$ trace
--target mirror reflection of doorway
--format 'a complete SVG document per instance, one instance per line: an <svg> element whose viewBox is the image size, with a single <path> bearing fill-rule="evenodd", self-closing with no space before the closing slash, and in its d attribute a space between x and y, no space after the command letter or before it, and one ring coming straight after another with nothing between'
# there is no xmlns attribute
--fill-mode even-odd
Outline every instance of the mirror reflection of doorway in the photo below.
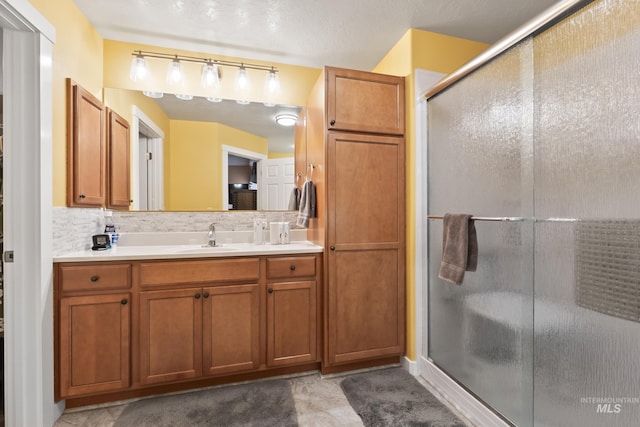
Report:
<svg viewBox="0 0 640 427"><path fill-rule="evenodd" d="M132 193L133 201L132 210L164 210L164 171L163 150L164 134L160 128L138 108L134 106L132 130L134 137L132 153L132 163L133 167L132 176Z"/></svg>
<svg viewBox="0 0 640 427"><path fill-rule="evenodd" d="M228 157L228 181L229 191L228 196L229 206L229 210L257 210L257 192L258 184L257 171L258 161L230 154Z"/></svg>

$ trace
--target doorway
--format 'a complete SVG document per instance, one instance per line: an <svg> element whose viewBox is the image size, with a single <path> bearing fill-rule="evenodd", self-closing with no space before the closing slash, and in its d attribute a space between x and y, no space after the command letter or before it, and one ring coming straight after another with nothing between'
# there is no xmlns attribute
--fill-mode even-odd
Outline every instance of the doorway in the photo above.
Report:
<svg viewBox="0 0 640 427"><path fill-rule="evenodd" d="M132 137L133 141L132 146L132 193L133 201L132 210L164 210L164 167L163 154L164 132L141 110L134 105L133 110Z"/></svg>
<svg viewBox="0 0 640 427"><path fill-rule="evenodd" d="M246 150L231 146L222 145L222 188L221 192L222 196L222 210L228 210L232 208L229 191L229 184L231 183L229 177L229 167L234 158L244 159L251 164L256 186L256 210L263 210L266 205L266 195L264 189L265 177L263 165L267 158L267 156L263 154Z"/></svg>

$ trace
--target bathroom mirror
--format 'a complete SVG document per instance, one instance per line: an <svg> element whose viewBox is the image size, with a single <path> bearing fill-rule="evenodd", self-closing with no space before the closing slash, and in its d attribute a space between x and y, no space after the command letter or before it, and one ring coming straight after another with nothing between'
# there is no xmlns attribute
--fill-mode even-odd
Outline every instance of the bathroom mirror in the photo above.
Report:
<svg viewBox="0 0 640 427"><path fill-rule="evenodd" d="M261 103L240 104L233 100L208 100L203 97L181 99L172 94L165 94L160 98L152 98L134 90L104 88L105 103L130 121L131 129L131 173L133 210L158 210L159 205L166 211L275 210L286 210L289 195L294 185L294 126L281 126L276 123L276 116L287 114L299 117L300 107L279 105L267 106Z"/></svg>

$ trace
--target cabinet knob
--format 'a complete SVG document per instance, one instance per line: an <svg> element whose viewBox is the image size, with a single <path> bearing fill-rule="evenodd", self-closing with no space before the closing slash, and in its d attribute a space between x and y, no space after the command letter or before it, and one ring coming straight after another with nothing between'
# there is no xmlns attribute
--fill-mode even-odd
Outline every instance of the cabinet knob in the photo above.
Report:
<svg viewBox="0 0 640 427"><path fill-rule="evenodd" d="M97 282L99 280L99 276L93 276L89 279L93 282Z"/></svg>
<svg viewBox="0 0 640 427"><path fill-rule="evenodd" d="M275 291L271 288L269 288L268 291L269 294L271 294Z"/></svg>
<svg viewBox="0 0 640 427"><path fill-rule="evenodd" d="M295 265L291 265L290 268L291 271L295 271L296 268Z"/></svg>
<svg viewBox="0 0 640 427"><path fill-rule="evenodd" d="M79 197L80 199L84 199L86 197L85 194L80 194Z"/></svg>
<svg viewBox="0 0 640 427"><path fill-rule="evenodd" d="M195 299L198 299L202 296L198 293L194 295Z"/></svg>
<svg viewBox="0 0 640 427"><path fill-rule="evenodd" d="M330 246L330 250L333 251L335 251L336 247L335 249L335 246Z"/></svg>
<svg viewBox="0 0 640 427"><path fill-rule="evenodd" d="M207 292L206 291L203 295L205 299L209 297L209 293Z"/></svg>
<svg viewBox="0 0 640 427"><path fill-rule="evenodd" d="M330 121L330 125L332 126L335 125L336 121L337 120L333 119Z"/></svg>
<svg viewBox="0 0 640 427"><path fill-rule="evenodd" d="M128 300L126 299L122 299L121 302L122 305L126 305L128 302Z"/></svg>

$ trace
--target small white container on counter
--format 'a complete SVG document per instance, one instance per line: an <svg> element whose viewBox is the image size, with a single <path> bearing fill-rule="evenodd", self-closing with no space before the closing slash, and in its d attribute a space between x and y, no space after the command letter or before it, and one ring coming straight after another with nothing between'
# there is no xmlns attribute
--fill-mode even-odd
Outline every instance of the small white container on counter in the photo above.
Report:
<svg viewBox="0 0 640 427"><path fill-rule="evenodd" d="M286 244L290 243L290 227L289 222L271 222L269 227L270 235L270 244L274 245L277 244Z"/></svg>

